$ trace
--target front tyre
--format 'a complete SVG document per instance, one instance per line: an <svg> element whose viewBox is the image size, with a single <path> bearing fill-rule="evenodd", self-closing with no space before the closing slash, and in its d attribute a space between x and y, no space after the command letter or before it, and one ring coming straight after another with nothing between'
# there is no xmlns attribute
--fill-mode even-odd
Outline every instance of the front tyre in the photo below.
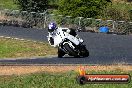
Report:
<svg viewBox="0 0 132 88"><path fill-rule="evenodd" d="M64 50L63 52L58 46L58 58L62 58L65 54Z"/></svg>
<svg viewBox="0 0 132 88"><path fill-rule="evenodd" d="M78 53L72 48L70 46L67 42L66 44L65 42L64 47L66 50L68 55L75 56L73 57L78 57Z"/></svg>

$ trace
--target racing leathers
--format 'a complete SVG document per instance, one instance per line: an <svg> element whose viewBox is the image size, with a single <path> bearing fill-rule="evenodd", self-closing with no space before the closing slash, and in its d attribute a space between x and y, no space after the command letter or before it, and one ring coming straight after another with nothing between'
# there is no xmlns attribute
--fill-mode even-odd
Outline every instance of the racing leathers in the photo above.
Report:
<svg viewBox="0 0 132 88"><path fill-rule="evenodd" d="M57 29L52 32L48 32L49 36L48 35L48 40L51 46L57 47L54 45L54 37L57 35L55 34L59 32L57 31L63 31L69 33L69 34L75 36L73 37L77 36L77 35L74 29L70 28L62 28L58 27Z"/></svg>

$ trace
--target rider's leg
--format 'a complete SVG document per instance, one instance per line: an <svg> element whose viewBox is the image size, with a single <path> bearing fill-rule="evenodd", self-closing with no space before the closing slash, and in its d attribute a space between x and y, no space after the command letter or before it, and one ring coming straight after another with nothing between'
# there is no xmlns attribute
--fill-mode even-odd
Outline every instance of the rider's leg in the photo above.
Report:
<svg viewBox="0 0 132 88"><path fill-rule="evenodd" d="M77 35L75 29L70 28L70 30L69 34L74 36L75 37Z"/></svg>

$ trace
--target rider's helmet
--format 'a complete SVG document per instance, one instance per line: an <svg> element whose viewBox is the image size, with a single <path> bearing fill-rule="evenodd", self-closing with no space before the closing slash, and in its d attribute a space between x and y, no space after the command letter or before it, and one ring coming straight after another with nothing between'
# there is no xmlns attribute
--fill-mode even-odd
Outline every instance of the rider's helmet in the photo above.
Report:
<svg viewBox="0 0 132 88"><path fill-rule="evenodd" d="M57 26L56 23L52 22L48 25L48 31L50 32L54 32L52 31L56 30Z"/></svg>

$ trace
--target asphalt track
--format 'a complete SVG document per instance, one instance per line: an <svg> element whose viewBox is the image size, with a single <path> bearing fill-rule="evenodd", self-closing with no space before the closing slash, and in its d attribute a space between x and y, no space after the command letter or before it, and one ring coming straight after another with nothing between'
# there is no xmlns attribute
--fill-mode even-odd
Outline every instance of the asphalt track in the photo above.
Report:
<svg viewBox="0 0 132 88"><path fill-rule="evenodd" d="M97 33L79 32L79 36L84 40L88 50L89 50L90 54L90 56L86 58L76 58L65 56L67 57L61 58L57 58L56 56L52 57L38 58L32 58L18 59L14 59L2 60L1 58L0 63L3 64L99 64L103 65L110 64L132 64L132 35L117 35L109 34ZM9 27L4 27L0 26L0 36L12 37L17 38L23 38L27 40L31 40L43 42L48 40L47 39L46 37L48 33L47 34L47 30L43 29L33 29L27 28Z"/></svg>

